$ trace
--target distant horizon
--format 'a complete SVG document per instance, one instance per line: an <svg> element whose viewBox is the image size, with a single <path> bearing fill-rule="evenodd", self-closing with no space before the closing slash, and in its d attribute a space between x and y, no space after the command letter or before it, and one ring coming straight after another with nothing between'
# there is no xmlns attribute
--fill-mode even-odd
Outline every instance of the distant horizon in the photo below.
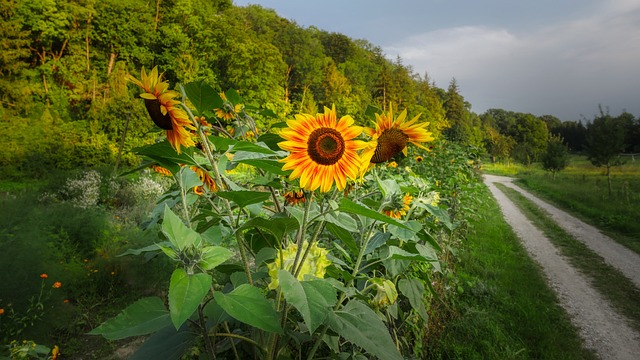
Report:
<svg viewBox="0 0 640 360"><path fill-rule="evenodd" d="M419 75L427 73L436 86L446 89L452 78L456 78L462 95L472 106L471 110L479 115L492 108L537 115L552 115L564 121L590 120L599 114L599 106L610 109L610 114L616 116L624 111L640 117L640 38L640 2L633 0L566 0L559 3L552 0L512 4L497 0L479 2L471 0L446 1L438 0L397 0L392 7L380 0L323 1L269 0L233 0L236 6L255 4L275 10L281 17L292 20L302 27L314 26L324 31L341 33L353 39L364 39L381 48L387 58L393 61L398 56Z"/></svg>

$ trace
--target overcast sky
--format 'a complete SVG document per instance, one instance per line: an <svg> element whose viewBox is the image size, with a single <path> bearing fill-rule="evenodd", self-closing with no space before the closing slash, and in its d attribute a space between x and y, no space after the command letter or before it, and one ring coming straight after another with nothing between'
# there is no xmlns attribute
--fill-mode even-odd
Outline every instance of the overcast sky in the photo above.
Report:
<svg viewBox="0 0 640 360"><path fill-rule="evenodd" d="M446 89L451 79L456 78L462 95L472 104L472 112L481 113L492 107L538 115L550 114L566 120L592 119L601 104L614 116L625 110L640 117L640 0L233 0L236 5L243 6L250 3L273 9L280 15L304 27L314 26L323 30L342 33L354 39L364 39L382 48L388 58L394 60L398 55L420 75L427 73L438 86Z"/></svg>

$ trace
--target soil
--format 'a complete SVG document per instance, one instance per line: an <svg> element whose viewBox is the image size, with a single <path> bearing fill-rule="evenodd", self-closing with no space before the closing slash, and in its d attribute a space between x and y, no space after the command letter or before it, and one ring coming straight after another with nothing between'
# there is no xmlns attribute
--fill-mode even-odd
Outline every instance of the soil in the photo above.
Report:
<svg viewBox="0 0 640 360"><path fill-rule="evenodd" d="M611 306L590 284L587 278L574 268L570 264L558 251L539 229L534 226L520 211L493 183L500 183L518 191L549 213L554 220L564 229L604 258L605 262L619 270L640 288L640 256L632 251L608 238L593 227L541 200L512 183L513 178L491 175L484 175L484 180L498 203L505 218L519 238L531 257L538 263L558 297L559 303L569 315L573 324L578 328L587 348L593 349L603 360L634 360L640 357L640 335L627 325L625 318L617 313Z"/></svg>

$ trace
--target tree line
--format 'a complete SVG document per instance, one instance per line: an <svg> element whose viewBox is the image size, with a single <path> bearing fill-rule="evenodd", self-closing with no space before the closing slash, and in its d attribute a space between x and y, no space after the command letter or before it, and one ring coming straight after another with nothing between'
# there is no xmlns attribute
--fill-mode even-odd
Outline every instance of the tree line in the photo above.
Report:
<svg viewBox="0 0 640 360"><path fill-rule="evenodd" d="M477 115L460 93L457 81L453 78L447 89L438 88L426 74L418 74L399 57L393 60L387 59L381 48L367 41L311 27L304 28L268 9L255 5L236 7L230 0L6 0L0 4L2 50L0 54L0 119L5 129L5 149L0 156L0 166L13 169L16 173L37 172L43 168L71 168L113 163L121 143L128 149L152 141L160 134L147 119L143 103L132 100L137 94L124 81L125 74L138 75L140 69L158 66L172 85L202 79L221 92L231 88L238 90L247 104L256 104L277 114L277 122L297 112L315 113L324 106L335 104L341 112L362 120L368 104L384 109L390 102L414 114L422 113L421 119L431 123L430 131L456 141L484 149L492 159L512 159L526 163L539 161L550 134L558 134L573 150L580 150L586 142L585 125L579 122L563 122L552 116L542 117L496 109ZM638 120L625 113L626 150L637 149ZM257 117L258 123L267 128L274 120ZM136 159L125 156L124 160L134 164ZM127 125L127 138L121 139Z"/></svg>

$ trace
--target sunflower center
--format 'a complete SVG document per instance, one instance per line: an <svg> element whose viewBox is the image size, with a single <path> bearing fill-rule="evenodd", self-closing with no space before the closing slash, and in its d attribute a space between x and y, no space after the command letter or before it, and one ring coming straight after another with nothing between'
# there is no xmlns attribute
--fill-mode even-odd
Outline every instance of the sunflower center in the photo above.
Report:
<svg viewBox="0 0 640 360"><path fill-rule="evenodd" d="M159 127L164 130L173 130L172 121L169 112L162 114L161 105L160 101L156 99L144 99L146 108L151 118L155 124Z"/></svg>
<svg viewBox="0 0 640 360"><path fill-rule="evenodd" d="M310 158L315 162L322 165L331 165L337 163L342 156L345 150L345 143L341 134L335 129L323 127L313 131L309 137L307 144L307 150Z"/></svg>
<svg viewBox="0 0 640 360"><path fill-rule="evenodd" d="M371 161L373 163L379 163L386 162L399 152L403 150L407 145L408 136L402 131L396 128L392 128L384 131L379 137L377 146Z"/></svg>

